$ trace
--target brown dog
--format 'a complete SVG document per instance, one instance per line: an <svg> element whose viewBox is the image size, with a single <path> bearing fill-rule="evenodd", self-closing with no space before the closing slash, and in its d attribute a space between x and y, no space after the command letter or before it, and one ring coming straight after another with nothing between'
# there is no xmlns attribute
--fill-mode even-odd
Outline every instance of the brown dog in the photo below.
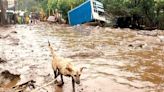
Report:
<svg viewBox="0 0 164 92"><path fill-rule="evenodd" d="M57 56L52 47L50 43L49 41L48 44L53 58L52 62L52 66L54 73L56 79L59 74L61 77L61 82L63 83L59 84L62 86L64 83L63 79L63 75L66 76L72 77L72 82L73 92L75 92L75 83L78 84L80 84L80 78L82 71L84 67L83 67L79 69L78 69L71 64L70 60L68 60L68 59Z"/></svg>

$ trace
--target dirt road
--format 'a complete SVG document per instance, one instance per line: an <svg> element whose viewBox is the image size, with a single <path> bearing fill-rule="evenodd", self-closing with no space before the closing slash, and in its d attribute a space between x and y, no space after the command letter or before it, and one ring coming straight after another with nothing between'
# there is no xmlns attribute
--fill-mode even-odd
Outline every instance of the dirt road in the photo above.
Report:
<svg viewBox="0 0 164 92"><path fill-rule="evenodd" d="M84 26L86 25L80 26L71 27L64 25L52 25L45 23L40 23L37 25L16 25L0 28L0 58L7 62L0 63L0 71L9 70L12 74L19 75L20 73L20 78L11 81L4 82L0 81L0 87L4 88L9 89L16 84L20 84L30 80L36 80L36 87L41 86L53 80L53 73L51 65L51 55L47 45L48 40L51 42L59 55L66 58L70 58L75 65L79 67L84 66L88 68L84 70L81 79L81 84L76 86L77 92L142 92L164 92L164 42L163 38L164 34L164 31L155 30L151 32L145 31L136 31L128 29L116 29L96 27ZM38 92L72 92L71 82L71 78L64 77L65 83L63 87L59 87L52 83L52 84L46 87L39 90Z"/></svg>

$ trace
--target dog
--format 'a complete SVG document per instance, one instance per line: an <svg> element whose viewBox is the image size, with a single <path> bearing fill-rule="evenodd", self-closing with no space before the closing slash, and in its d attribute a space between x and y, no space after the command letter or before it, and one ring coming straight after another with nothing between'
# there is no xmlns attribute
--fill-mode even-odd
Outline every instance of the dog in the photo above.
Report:
<svg viewBox="0 0 164 92"><path fill-rule="evenodd" d="M80 84L80 77L83 69L87 67L82 67L79 69L74 66L70 61L71 60L69 60L65 58L63 58L57 55L54 51L54 50L51 45L49 41L48 42L48 46L51 52L53 58L52 61L52 66L54 73L54 78L57 78L59 74L61 78L61 83L57 85L62 86L64 83L63 76L67 76L72 78L72 84L73 92L75 92L75 83L78 84Z"/></svg>

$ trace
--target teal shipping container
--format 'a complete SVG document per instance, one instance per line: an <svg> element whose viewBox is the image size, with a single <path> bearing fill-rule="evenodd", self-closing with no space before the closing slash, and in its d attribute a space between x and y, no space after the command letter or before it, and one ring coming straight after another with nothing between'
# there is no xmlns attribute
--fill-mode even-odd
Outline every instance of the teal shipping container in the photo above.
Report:
<svg viewBox="0 0 164 92"><path fill-rule="evenodd" d="M102 22L106 22L106 21L104 13L104 8L102 3L98 1L94 0L88 0L86 1L80 5L76 7L68 12L68 16L69 24L72 25L82 24L84 23L98 21Z"/></svg>

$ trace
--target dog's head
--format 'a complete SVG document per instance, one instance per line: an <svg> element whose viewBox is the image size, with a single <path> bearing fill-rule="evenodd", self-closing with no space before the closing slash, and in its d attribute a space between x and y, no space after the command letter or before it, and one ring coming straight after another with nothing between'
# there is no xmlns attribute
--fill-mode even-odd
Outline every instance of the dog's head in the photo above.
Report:
<svg viewBox="0 0 164 92"><path fill-rule="evenodd" d="M73 74L71 75L74 80L76 84L80 84L80 77L83 69L87 67L82 67L82 68L74 70L75 71L71 73Z"/></svg>
<svg viewBox="0 0 164 92"><path fill-rule="evenodd" d="M80 84L80 78L82 71L85 67L80 68L78 71L78 69L73 73L72 77L74 80L76 84Z"/></svg>

